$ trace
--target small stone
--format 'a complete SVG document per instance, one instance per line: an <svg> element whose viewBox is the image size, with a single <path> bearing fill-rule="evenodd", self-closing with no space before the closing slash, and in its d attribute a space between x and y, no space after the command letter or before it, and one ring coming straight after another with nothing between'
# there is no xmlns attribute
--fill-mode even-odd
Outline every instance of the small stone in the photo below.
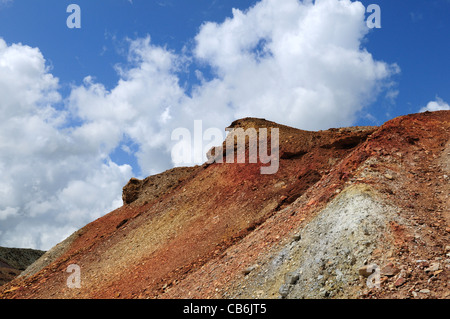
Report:
<svg viewBox="0 0 450 319"><path fill-rule="evenodd" d="M246 275L250 274L253 270L257 268L257 265L251 265L253 266L247 267L247 268L243 270L243 274Z"/></svg>
<svg viewBox="0 0 450 319"><path fill-rule="evenodd" d="M286 284L283 284L279 289L279 293L282 298L284 298L288 295L290 288L290 286Z"/></svg>
<svg viewBox="0 0 450 319"><path fill-rule="evenodd" d="M299 279L299 274L295 273L289 273L285 275L285 283L289 285L294 285Z"/></svg>
<svg viewBox="0 0 450 319"><path fill-rule="evenodd" d="M396 267L395 267L393 263L388 263L388 264L384 266L381 270L381 274L385 276L390 277L394 276L400 272L400 270Z"/></svg>
<svg viewBox="0 0 450 319"><path fill-rule="evenodd" d="M389 180L393 180L393 176L389 174L385 174L384 177Z"/></svg>
<svg viewBox="0 0 450 319"><path fill-rule="evenodd" d="M420 264L420 266L427 267L429 266L429 264L428 260L416 260L416 263Z"/></svg>
<svg viewBox="0 0 450 319"><path fill-rule="evenodd" d="M428 289L423 289L418 292L426 294L432 292Z"/></svg>
<svg viewBox="0 0 450 319"><path fill-rule="evenodd" d="M293 240L296 241L302 240L301 239L301 235L300 234L296 234L293 236Z"/></svg>
<svg viewBox="0 0 450 319"><path fill-rule="evenodd" d="M440 268L440 263L436 262L432 262L429 267L425 269L425 272L434 272L438 271L441 267Z"/></svg>
<svg viewBox="0 0 450 319"><path fill-rule="evenodd" d="M403 285L406 281L403 277L401 277L397 279L394 284L395 287L399 287Z"/></svg>

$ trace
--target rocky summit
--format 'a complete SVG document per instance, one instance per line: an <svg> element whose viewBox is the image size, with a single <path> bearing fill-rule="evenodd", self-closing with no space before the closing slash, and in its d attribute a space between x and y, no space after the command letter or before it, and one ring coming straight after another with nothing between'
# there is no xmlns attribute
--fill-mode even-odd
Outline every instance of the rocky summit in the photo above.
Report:
<svg viewBox="0 0 450 319"><path fill-rule="evenodd" d="M279 128L279 168L275 174L261 174L262 161L239 163L216 162L188 168L176 168L143 180L133 179L123 188L123 206L85 226L47 252L12 281L0 287L0 298L322 298L450 298L450 110L409 115L396 118L379 127L352 127L313 132L280 125L261 119L247 118L233 122L230 128ZM213 152L216 159L222 152Z"/></svg>

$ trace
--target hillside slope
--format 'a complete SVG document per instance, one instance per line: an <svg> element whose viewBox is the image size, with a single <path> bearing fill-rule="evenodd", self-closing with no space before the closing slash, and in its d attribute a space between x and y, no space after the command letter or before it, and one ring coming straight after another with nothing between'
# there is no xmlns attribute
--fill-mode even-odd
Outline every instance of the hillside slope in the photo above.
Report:
<svg viewBox="0 0 450 319"><path fill-rule="evenodd" d="M243 119L232 123L231 128L279 128L280 156L278 173L271 175L261 175L260 170L262 163L216 163L188 168L177 168L142 180L132 179L124 188L122 207L87 225L48 252L24 272L21 277L0 288L0 297L5 298L372 298L449 298L450 236L449 196L450 156L450 111L405 115L378 127L354 127L315 132L304 131L260 119ZM81 267L81 288L71 290L67 285L67 269L72 263ZM369 288L366 281L374 275L363 271L370 265L376 265L379 270L380 287Z"/></svg>
<svg viewBox="0 0 450 319"><path fill-rule="evenodd" d="M10 248L0 247L0 286L10 281L16 277L29 266L32 264L46 252L43 251L30 249L26 249Z"/></svg>

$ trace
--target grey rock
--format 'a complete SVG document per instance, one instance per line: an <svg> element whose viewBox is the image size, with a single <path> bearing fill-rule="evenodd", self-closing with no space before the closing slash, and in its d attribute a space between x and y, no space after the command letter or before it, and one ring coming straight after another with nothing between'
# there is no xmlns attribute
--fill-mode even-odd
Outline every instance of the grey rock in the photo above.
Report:
<svg viewBox="0 0 450 319"><path fill-rule="evenodd" d="M436 262L432 262L429 267L425 269L425 272L434 272L440 270L441 266L440 267L440 263Z"/></svg>
<svg viewBox="0 0 450 319"><path fill-rule="evenodd" d="M288 297L287 296L289 293L290 289L290 285L286 284L283 284L279 289L279 293L282 298Z"/></svg>
<svg viewBox="0 0 450 319"><path fill-rule="evenodd" d="M293 285L296 284L299 279L299 274L297 273L289 273L285 275L285 283L289 285Z"/></svg>
<svg viewBox="0 0 450 319"><path fill-rule="evenodd" d="M308 299L325 298L325 291L329 298L339 298L351 291L350 286L361 281L358 271L365 261L369 261L374 248L383 244L385 239L383 234L389 233L388 221L396 221L402 223L397 213L398 209L383 201L369 185L357 184L345 188L332 200L306 225L301 230L297 230L294 234L301 234L301 240L295 241L291 240L281 247L271 260L248 278L247 282L252 284L255 288L276 293L282 298ZM375 271L366 265L366 276L370 276ZM252 295L244 295L246 299Z"/></svg>

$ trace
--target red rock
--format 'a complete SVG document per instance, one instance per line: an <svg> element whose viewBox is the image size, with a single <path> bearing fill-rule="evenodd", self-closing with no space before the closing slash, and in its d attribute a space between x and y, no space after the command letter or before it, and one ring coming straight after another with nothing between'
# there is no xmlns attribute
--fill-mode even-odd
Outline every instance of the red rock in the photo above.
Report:
<svg viewBox="0 0 450 319"><path fill-rule="evenodd" d="M393 263L388 263L388 264L383 267L382 266L381 273L382 275L390 277L394 276L400 272L400 270L396 267L395 267Z"/></svg>
<svg viewBox="0 0 450 319"><path fill-rule="evenodd" d="M399 287L403 285L406 281L407 280L402 277L401 277L397 279L394 284L397 287Z"/></svg>

